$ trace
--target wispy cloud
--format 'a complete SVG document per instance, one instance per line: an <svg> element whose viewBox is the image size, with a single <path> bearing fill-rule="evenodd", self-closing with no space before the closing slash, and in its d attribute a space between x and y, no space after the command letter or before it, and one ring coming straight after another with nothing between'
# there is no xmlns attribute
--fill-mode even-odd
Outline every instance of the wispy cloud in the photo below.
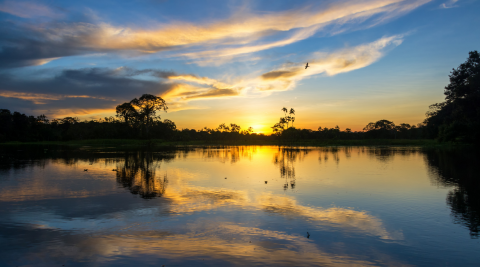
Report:
<svg viewBox="0 0 480 267"><path fill-rule="evenodd" d="M397 35L382 38L373 42L339 50L330 53L322 52L313 53L308 59L310 68L305 69L305 62L294 63L290 62L256 76L237 77L233 80L224 80L190 74L183 74L170 71L151 69L135 69L124 67L114 69L102 68L90 68L75 70L65 70L51 78L33 79L29 80L17 79L4 75L0 77L0 97L14 98L31 102L36 105L47 104L52 109L66 110L86 112L90 109L114 110L115 106L124 101L128 101L145 93L160 95L174 108L169 111L188 109L193 108L185 104L193 100L228 98L237 97L250 97L267 96L273 92L293 89L299 81L319 74L332 75L348 72L368 66L379 60L388 50L401 44L404 36ZM43 107L36 107L43 110Z"/></svg>
<svg viewBox="0 0 480 267"><path fill-rule="evenodd" d="M32 101L35 104L47 104L46 100L63 100L69 98L82 98L99 99L111 101L116 101L112 98L103 97L99 97L84 95L67 95L53 94L31 93L16 92L3 90L0 90L0 97L13 98Z"/></svg>
<svg viewBox="0 0 480 267"><path fill-rule="evenodd" d="M74 70L64 70L58 73L52 73L54 77L31 77L27 79L0 73L0 105L4 108L25 112L44 113L57 118L61 114L87 114L90 110L93 114L99 110L108 110L113 113L116 105L128 101L145 93L160 95L179 85L174 82L170 82L141 79L137 76L147 73L151 73L151 70L135 70L127 68L110 69L106 68L89 68Z"/></svg>
<svg viewBox="0 0 480 267"><path fill-rule="evenodd" d="M333 75L354 70L365 67L373 63L383 56L385 48L392 46L397 46L401 44L403 40L403 35L395 35L397 36L384 37L374 42L358 46L337 51L329 54L318 52L313 54L313 58L309 62L309 68L305 69L303 63L297 64L289 63L287 66L262 74L261 78L266 81L277 80L288 80L296 78L303 78L321 73L325 73L329 75Z"/></svg>
<svg viewBox="0 0 480 267"><path fill-rule="evenodd" d="M278 46L283 46L309 37L319 29L330 24L345 24L360 19L369 18L375 15L380 15L390 17L402 14L430 1L431 0L374 0L358 1L349 0L333 2L326 6L322 6L312 10L306 8L298 10L263 15L249 14L242 14L241 18L234 17L224 21L219 21L199 26L187 23L178 23L164 26L156 30L147 30L115 27L107 24L99 24L90 37L89 43L96 47L103 47L109 49L126 49L153 52L184 46L199 44L232 44L231 38L247 39L240 48L232 48L225 50L225 55L231 55L247 53L263 50ZM245 47L246 43L251 42L258 38L278 32L286 32L295 29L302 29L284 40L267 44ZM210 56L212 51L200 52ZM72 33L72 28L67 30Z"/></svg>
<svg viewBox="0 0 480 267"><path fill-rule="evenodd" d="M449 0L446 2L441 4L440 7L440 8L444 8L446 9L451 8L458 7L458 5L454 5L460 0Z"/></svg>
<svg viewBox="0 0 480 267"><path fill-rule="evenodd" d="M240 47L233 47L217 48L213 50L207 50L195 52L180 53L176 56L183 56L204 63L214 63L224 56L230 59L235 56L252 53L277 47L285 46L308 38L320 31L334 25L335 27L330 30L330 34L342 33L347 29L341 28L352 23L363 22L369 18L376 17L366 25L362 27L370 27L384 22L404 14L430 1L431 0L423 0L421 1L373 1L339 2L318 13L303 12L299 12L291 17L287 16L286 20L298 22L289 28L284 26L283 27L271 28L280 31L288 31L293 30L292 35L281 40L253 45L243 45ZM299 21L295 21L295 17L299 18Z"/></svg>
<svg viewBox="0 0 480 267"><path fill-rule="evenodd" d="M53 18L60 18L64 16L58 12L56 12L50 8L44 5L37 3L33 2L11 1L7 0L0 4L0 11L16 16L23 18L30 18L43 16Z"/></svg>
<svg viewBox="0 0 480 267"><path fill-rule="evenodd" d="M283 91L293 89L299 81L309 77L323 73L330 76L351 71L369 66L383 57L388 50L401 44L403 40L403 35L396 35L394 36L384 37L373 42L328 53L322 52L317 52L311 55L308 60L310 68L305 69L305 62L294 63L290 62L255 77L238 77L233 81L220 81L206 77L198 77L191 75L173 75L167 77L193 83L188 85L183 84L172 88L163 96L173 102L179 102L188 101L205 97L213 98L217 98L238 96L242 97L259 96L265 96L270 94L275 91ZM200 88L199 85L206 85L208 88Z"/></svg>
<svg viewBox="0 0 480 267"><path fill-rule="evenodd" d="M4 44L0 53L0 67L6 68L39 64L53 58L102 52L132 51L136 53L156 53L169 50L176 51L169 56L184 57L194 61L207 62L211 58L234 57L288 45L310 37L322 29L332 34L343 31L338 28L349 25L358 25L368 20L367 26L375 25L406 13L432 0L343 0L296 10L264 14L246 13L224 20L211 22L201 25L184 22L174 22L147 29L117 26L104 22L53 23L48 25L31 25L27 27L15 25L0 30ZM19 31L24 31L23 38L10 38Z"/></svg>

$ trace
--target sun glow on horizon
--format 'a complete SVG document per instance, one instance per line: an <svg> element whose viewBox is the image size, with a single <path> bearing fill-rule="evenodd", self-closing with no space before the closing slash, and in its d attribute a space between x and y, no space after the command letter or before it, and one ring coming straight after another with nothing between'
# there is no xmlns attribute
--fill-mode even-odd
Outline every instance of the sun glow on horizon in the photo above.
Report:
<svg viewBox="0 0 480 267"><path fill-rule="evenodd" d="M0 108L35 116L46 115L50 120L72 117L88 121L116 117L116 106L146 94L162 97L168 105L168 113L160 112L161 120L172 120L179 129L217 129L220 124L236 123L244 131L252 127L252 133L270 135L273 127L283 115L282 107L294 108L297 113L293 128L302 129L334 128L337 124L343 130L361 131L368 123L382 119L414 125L424 120L430 104L444 101L443 89L448 81L448 70L464 59L467 51L476 48L468 44L479 44L479 33L454 30L451 20L460 25L469 25L476 17L480 4L467 1L443 0L443 4L430 0L362 0L316 1L302 0L295 2L284 0L276 7L257 1L219 1L214 4L188 5L174 2L154 1L133 2L127 5L106 5L99 2L59 1L0 0L0 21L7 25L0 37Z"/></svg>
<svg viewBox="0 0 480 267"><path fill-rule="evenodd" d="M271 131L270 127L264 124L255 124L249 127L252 127L253 132L251 133L264 134L269 134Z"/></svg>

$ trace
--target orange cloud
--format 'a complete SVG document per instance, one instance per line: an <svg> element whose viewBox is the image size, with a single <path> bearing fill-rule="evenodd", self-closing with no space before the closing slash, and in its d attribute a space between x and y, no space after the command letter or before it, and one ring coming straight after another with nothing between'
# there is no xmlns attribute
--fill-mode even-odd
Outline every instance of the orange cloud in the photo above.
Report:
<svg viewBox="0 0 480 267"><path fill-rule="evenodd" d="M0 90L0 97L15 98L31 101L36 104L45 104L46 99L47 100L61 100L67 98L85 98L100 99L110 101L116 101L115 99L103 97L99 97L84 95L71 95L49 94L32 93L16 92L4 90Z"/></svg>
<svg viewBox="0 0 480 267"><path fill-rule="evenodd" d="M328 54L319 52L312 54L309 60L309 68L305 69L305 62L297 63L289 63L274 70L265 73L257 77L240 77L235 81L228 83L205 77L199 77L192 75L181 75L173 74L165 78L176 80L180 80L197 84L210 86L205 88L197 85L183 84L179 84L162 96L172 102L186 102L194 99L209 98L220 98L238 96L248 97L255 96L264 96L270 94L274 91L281 91L293 89L300 80L316 75L324 73L331 76L336 74L348 72L368 66L379 60L385 53L388 48L392 48L401 44L403 40L403 35L395 35L397 36L384 37L373 42L353 47L342 49Z"/></svg>
<svg viewBox="0 0 480 267"><path fill-rule="evenodd" d="M194 45L202 45L207 47L211 44L222 45L219 49L205 51L203 47L197 52L179 53L173 56L182 56L194 59L199 59L207 57L225 57L251 53L280 46L284 46L307 38L329 25L343 25L354 22L363 21L375 15L382 15L374 23L403 14L432 0L369 0L365 1L345 0L320 7L313 10L309 8L261 15L253 14L242 14L242 16L234 16L226 20L213 22L203 25L199 25L183 22L177 22L160 26L154 30L150 30L120 27L105 23L94 24L82 23L66 26L52 30L37 29L46 33L50 40L60 40L64 38L70 40L76 40L79 46L91 48L95 50L131 50L148 53L153 53L169 49L189 48ZM294 30L292 35L285 39L262 44L247 45L267 35L271 35L277 32L286 32ZM239 44L243 47L231 47ZM236 40L232 43L232 38Z"/></svg>

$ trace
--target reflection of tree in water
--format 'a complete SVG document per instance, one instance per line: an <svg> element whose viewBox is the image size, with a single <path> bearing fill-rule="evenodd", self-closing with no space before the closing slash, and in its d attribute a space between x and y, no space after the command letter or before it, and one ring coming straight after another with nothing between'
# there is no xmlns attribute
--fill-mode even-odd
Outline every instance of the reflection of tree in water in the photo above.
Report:
<svg viewBox="0 0 480 267"><path fill-rule="evenodd" d="M340 159L339 155L339 151L340 151L338 147L327 147L325 148L320 148L319 151L319 162L322 163L322 159L325 164L329 159L330 157L328 156L332 156L333 159L336 164L339 164ZM344 151L349 158L350 156L351 148L347 147L341 149Z"/></svg>
<svg viewBox="0 0 480 267"><path fill-rule="evenodd" d="M156 172L159 168L162 160L169 160L174 158L175 154L162 154L143 151L139 151L137 152L126 152L125 155L124 160L119 162L116 171L118 184L119 183L124 187L129 189L131 193L140 195L142 198L146 198L148 199L162 196L165 192L166 185L168 181L166 176L157 175Z"/></svg>
<svg viewBox="0 0 480 267"><path fill-rule="evenodd" d="M390 161L393 160L394 156L412 156L415 154L420 153L419 149L415 148L400 148L378 147L372 147L374 148L370 148L362 150L362 152L366 152L370 157L373 157L378 160L385 163Z"/></svg>
<svg viewBox="0 0 480 267"><path fill-rule="evenodd" d="M238 162L242 158L247 158L251 160L253 154L257 152L257 147L231 146L228 147L220 147L216 148L212 147L206 147L202 149L202 154L204 158L214 159L219 160L224 163L230 160L230 163L234 163Z"/></svg>
<svg viewBox="0 0 480 267"><path fill-rule="evenodd" d="M273 163L279 167L280 171L281 178L285 178L284 188L285 190L289 187L294 190L296 181L294 163L297 159L302 160L308 154L309 150L305 149L291 148L285 148L279 147L278 151L279 152L275 153Z"/></svg>
<svg viewBox="0 0 480 267"><path fill-rule="evenodd" d="M468 227L472 238L478 238L480 227L480 181L479 177L480 169L480 155L477 151L445 150L438 151L426 151L426 160L429 166L432 180L437 185L448 187L455 187L448 193L446 201L452 210L452 214L455 223L459 223Z"/></svg>
<svg viewBox="0 0 480 267"><path fill-rule="evenodd" d="M106 162L106 158L110 158L115 156L117 152L89 151L84 149L62 148L62 149L39 146L30 147L20 146L19 147L13 146L11 147L3 147L0 151L0 171L7 171L11 169L20 169L38 167L43 168L50 162L68 166L73 166L82 163L89 163L91 166L93 163Z"/></svg>

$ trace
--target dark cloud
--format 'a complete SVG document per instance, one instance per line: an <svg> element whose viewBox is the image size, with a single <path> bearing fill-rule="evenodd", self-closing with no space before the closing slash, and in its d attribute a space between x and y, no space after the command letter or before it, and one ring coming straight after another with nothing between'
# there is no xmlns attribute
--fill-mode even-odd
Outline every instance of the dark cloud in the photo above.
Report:
<svg viewBox="0 0 480 267"><path fill-rule="evenodd" d="M213 97L232 96L240 95L239 94L239 92L233 89L212 89L200 94L192 95L185 98L187 99L191 99L202 98Z"/></svg>
<svg viewBox="0 0 480 267"><path fill-rule="evenodd" d="M116 38L106 35L105 31L112 30L95 24L87 20L74 22L68 21L56 21L35 25L0 19L0 69L12 68L44 64L50 60L57 58L95 53L114 52L125 52L138 54L142 54L146 51L158 51L174 49L177 45L161 45L149 44L141 45L134 42L130 43L123 43L121 37Z"/></svg>
<svg viewBox="0 0 480 267"><path fill-rule="evenodd" d="M272 80L280 78L288 78L296 75L297 73L297 71L273 71L266 73L261 76L263 80Z"/></svg>
<svg viewBox="0 0 480 267"><path fill-rule="evenodd" d="M98 68L86 68L88 69L68 70L63 70L56 75L50 78L26 79L22 77L16 77L5 74L0 74L0 103L2 107L12 110L17 110L20 108L26 111L31 111L36 110L41 111L50 110L52 114L59 109L63 109L78 110L81 115L81 110L98 109L107 109L145 94L161 95L174 88L177 84L158 81L141 79L135 76L148 73L152 76L152 70L137 70L125 68L118 69Z"/></svg>
<svg viewBox="0 0 480 267"><path fill-rule="evenodd" d="M68 70L63 70L57 75L51 78L39 79L29 79L13 77L7 74L0 74L0 90L4 90L29 93L51 94L72 95L85 95L97 97L122 98L136 97L140 93L160 94L170 89L173 84L169 83L168 84L157 81L139 79L132 77L146 72L139 70L134 73L130 70L128 75L124 75L123 69L95 68L84 68L86 69Z"/></svg>
<svg viewBox="0 0 480 267"><path fill-rule="evenodd" d="M0 109L8 109L12 112L16 111L27 114L28 115L42 115L37 113L35 110L35 105L33 105L31 101L23 100L24 99L1 97L0 95Z"/></svg>
<svg viewBox="0 0 480 267"><path fill-rule="evenodd" d="M162 71L156 70L154 71L152 70L154 76L161 78L167 79L171 77L178 76L178 74L172 71Z"/></svg>
<svg viewBox="0 0 480 267"><path fill-rule="evenodd" d="M0 68L11 68L35 65L39 65L45 62L45 60L56 58L83 54L94 49L86 48L89 33L88 26L82 33L74 35L61 35L56 32L62 30L54 27L40 30L36 30L32 27L21 26L11 22L1 21L0 25Z"/></svg>

